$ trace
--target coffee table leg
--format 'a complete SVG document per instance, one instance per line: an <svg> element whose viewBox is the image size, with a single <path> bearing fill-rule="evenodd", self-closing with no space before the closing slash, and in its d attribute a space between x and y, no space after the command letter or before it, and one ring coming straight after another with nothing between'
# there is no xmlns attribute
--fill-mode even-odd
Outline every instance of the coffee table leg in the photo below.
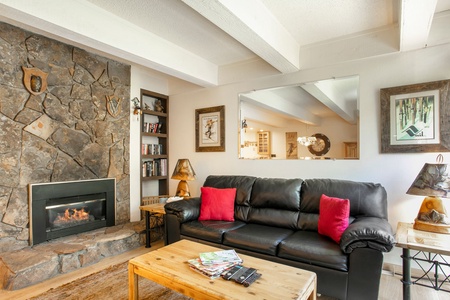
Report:
<svg viewBox="0 0 450 300"><path fill-rule="evenodd" d="M129 264L128 266L129 292L129 300L138 300L139 296L138 295L138 275L134 273L134 266L133 264Z"/></svg>
<svg viewBox="0 0 450 300"><path fill-rule="evenodd" d="M412 283L411 282L411 273L410 266L411 262L410 251L408 248L403 248L402 263L403 261L403 281L402 279L403 287L403 299L405 300L409 300L411 299L410 288Z"/></svg>
<svg viewBox="0 0 450 300"><path fill-rule="evenodd" d="M309 297L309 300L316 300L317 298L317 275L314 280L314 289Z"/></svg>

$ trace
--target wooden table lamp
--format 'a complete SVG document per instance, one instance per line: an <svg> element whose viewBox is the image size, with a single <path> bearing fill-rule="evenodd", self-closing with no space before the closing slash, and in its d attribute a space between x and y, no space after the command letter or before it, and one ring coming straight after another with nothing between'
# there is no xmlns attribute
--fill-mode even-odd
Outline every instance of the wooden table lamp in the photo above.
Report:
<svg viewBox="0 0 450 300"><path fill-rule="evenodd" d="M416 229L431 232L450 234L450 220L448 217L447 212L440 197L446 198L450 189L450 178L448 177L447 164L442 163L444 158L439 153L436 164L430 164L426 163L421 170L411 186L408 190L406 194L415 195L426 196L423 201L413 227Z"/></svg>
<svg viewBox="0 0 450 300"><path fill-rule="evenodd" d="M180 180L179 184L178 184L176 192L176 196L183 197L191 197L189 187L187 181L194 180L195 180L195 173L188 159L179 159L177 162L176 166L173 173L171 177L171 179L175 179Z"/></svg>

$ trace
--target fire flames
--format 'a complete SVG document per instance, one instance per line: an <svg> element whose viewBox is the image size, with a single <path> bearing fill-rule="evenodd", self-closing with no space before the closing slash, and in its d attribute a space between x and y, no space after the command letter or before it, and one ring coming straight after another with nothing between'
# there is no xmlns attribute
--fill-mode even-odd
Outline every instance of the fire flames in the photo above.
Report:
<svg viewBox="0 0 450 300"><path fill-rule="evenodd" d="M65 223L69 223L86 220L89 220L89 213L84 210L84 208L83 208L79 210L72 208L74 209L66 209L64 213L65 214L58 214L57 218L53 221L55 225L59 225Z"/></svg>

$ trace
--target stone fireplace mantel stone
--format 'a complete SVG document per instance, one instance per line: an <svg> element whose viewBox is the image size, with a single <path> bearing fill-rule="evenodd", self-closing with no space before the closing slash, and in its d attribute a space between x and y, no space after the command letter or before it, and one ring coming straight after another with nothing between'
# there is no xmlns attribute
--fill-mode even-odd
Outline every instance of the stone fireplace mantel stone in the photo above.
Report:
<svg viewBox="0 0 450 300"><path fill-rule="evenodd" d="M17 251L6 252L0 253L0 288L8 290L16 290L41 282L57 275L67 273L72 271L95 263L107 257L117 255L144 245L145 234L143 234L145 226L143 221L99 229L92 231L58 239L47 242L31 247L27 247Z"/></svg>

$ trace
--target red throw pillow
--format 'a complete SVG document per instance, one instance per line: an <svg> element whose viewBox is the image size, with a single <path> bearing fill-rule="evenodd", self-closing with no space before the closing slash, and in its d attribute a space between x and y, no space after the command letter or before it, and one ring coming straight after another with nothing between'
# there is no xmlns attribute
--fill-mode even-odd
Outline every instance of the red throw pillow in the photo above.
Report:
<svg viewBox="0 0 450 300"><path fill-rule="evenodd" d="M319 214L318 226L318 230L319 234L325 235L333 239L337 243L339 243L343 233L349 225L350 202L349 199L343 199L331 197L322 194L320 201Z"/></svg>
<svg viewBox="0 0 450 300"><path fill-rule="evenodd" d="M230 188L220 189L209 187L201 187L201 202L200 215L198 220L202 221L211 220L234 221L234 205L236 193L236 188Z"/></svg>

